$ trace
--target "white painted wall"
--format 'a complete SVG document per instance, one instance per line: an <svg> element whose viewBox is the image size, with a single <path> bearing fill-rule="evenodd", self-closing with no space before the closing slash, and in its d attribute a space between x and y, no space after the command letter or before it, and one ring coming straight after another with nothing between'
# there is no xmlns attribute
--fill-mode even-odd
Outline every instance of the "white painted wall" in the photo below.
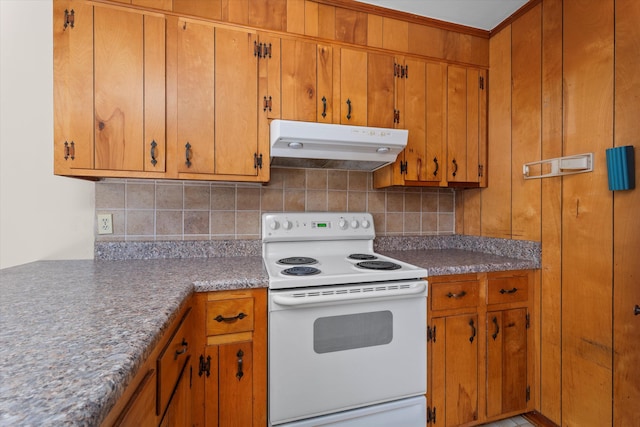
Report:
<svg viewBox="0 0 640 427"><path fill-rule="evenodd" d="M94 183L53 175L53 71L52 0L0 0L0 269L41 259L93 259L94 227Z"/></svg>

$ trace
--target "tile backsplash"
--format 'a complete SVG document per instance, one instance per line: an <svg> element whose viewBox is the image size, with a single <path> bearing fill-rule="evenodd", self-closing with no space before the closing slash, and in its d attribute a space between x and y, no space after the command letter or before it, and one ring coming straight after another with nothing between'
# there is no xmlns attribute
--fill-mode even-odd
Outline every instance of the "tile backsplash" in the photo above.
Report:
<svg viewBox="0 0 640 427"><path fill-rule="evenodd" d="M372 188L372 174L367 172L333 170L272 168L270 182L265 184L182 181L109 179L96 183L96 214L113 214L113 235L96 235L97 241L223 240L244 239L260 239L260 220L262 212L279 211L328 211L369 212L373 214L376 235L384 236L450 235L455 233L455 192L445 188L412 188L408 187L377 190Z"/></svg>

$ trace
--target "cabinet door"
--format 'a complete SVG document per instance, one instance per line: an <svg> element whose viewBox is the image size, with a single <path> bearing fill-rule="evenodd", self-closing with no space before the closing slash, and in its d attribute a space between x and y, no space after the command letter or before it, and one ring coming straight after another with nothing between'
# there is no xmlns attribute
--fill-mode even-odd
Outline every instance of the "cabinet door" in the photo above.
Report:
<svg viewBox="0 0 640 427"><path fill-rule="evenodd" d="M449 66L447 76L447 181L452 182L459 182L480 183L481 179L486 186L484 166L486 153L486 135L486 117L485 72L477 69L473 69L456 66Z"/></svg>
<svg viewBox="0 0 640 427"><path fill-rule="evenodd" d="M253 52L257 39L254 33L238 30L218 27L188 20L179 20L178 39L178 152L182 158L178 167L179 172L186 174L205 174L231 176L257 176L256 158L259 154L258 141L258 58Z"/></svg>
<svg viewBox="0 0 640 427"><path fill-rule="evenodd" d="M258 171L254 160L259 153L258 142L258 60L254 53L254 46L257 41L256 35L246 31L216 27L215 58L215 173L219 175L233 175L256 176Z"/></svg>
<svg viewBox="0 0 640 427"><path fill-rule="evenodd" d="M207 347L205 356L210 362L210 375L205 381L205 418L207 426L229 427L234 426L251 426L253 422L253 349L251 341L231 343Z"/></svg>
<svg viewBox="0 0 640 427"><path fill-rule="evenodd" d="M328 45L317 45L317 104L317 116L316 120L321 123L333 123L334 103L333 90L334 92L333 71L333 47Z"/></svg>
<svg viewBox="0 0 640 427"><path fill-rule="evenodd" d="M54 14L56 51L54 63L56 95L56 155L65 160L56 160L56 166L67 166L72 169L89 169L140 172L144 171L165 172L165 19L161 16L107 6L90 6L76 2L56 2L56 10ZM64 26L64 14L73 14L73 25ZM117 25L118 31L112 31Z"/></svg>
<svg viewBox="0 0 640 427"><path fill-rule="evenodd" d="M282 73L282 118L286 120L294 120L312 122L316 122L317 95L316 91L317 49L316 44L301 40L283 39L281 43L282 49L281 55Z"/></svg>
<svg viewBox="0 0 640 427"><path fill-rule="evenodd" d="M215 28L210 25L182 20L178 20L177 87L177 111L178 153L179 157L178 166L178 172L201 173L214 173L214 146L215 78L214 74L215 62Z"/></svg>
<svg viewBox="0 0 640 427"><path fill-rule="evenodd" d="M366 126L368 122L367 115L367 52L357 50L342 48L340 54L340 123L344 124L360 126Z"/></svg>
<svg viewBox="0 0 640 427"><path fill-rule="evenodd" d="M193 374L193 370L191 364L191 357L190 357L185 366L182 372L160 425L161 427L182 426L188 426L192 425L191 408L191 378Z"/></svg>
<svg viewBox="0 0 640 427"><path fill-rule="evenodd" d="M444 173L446 164L444 153L446 142L446 76L447 68L446 64L440 63L426 63L426 137L425 170L420 176L420 180L425 181L441 182L446 174Z"/></svg>
<svg viewBox="0 0 640 427"><path fill-rule="evenodd" d="M491 417L514 411L524 411L527 407L527 336L526 323L527 312L526 308L518 308L509 310L488 312L487 319L487 407L487 416Z"/></svg>
<svg viewBox="0 0 640 427"><path fill-rule="evenodd" d="M114 424L116 426L135 426L148 427L155 426L157 422L156 413L156 371L151 368L147 373L122 412Z"/></svg>
<svg viewBox="0 0 640 427"><path fill-rule="evenodd" d="M376 127L391 128L395 127L394 113L395 109L395 86L396 80L394 74L394 68L396 61L394 56L390 55L375 53L368 53L367 60L367 90L366 94L367 110L367 125Z"/></svg>
<svg viewBox="0 0 640 427"><path fill-rule="evenodd" d="M435 336L431 342L431 386L430 390L432 406L431 411L436 416L435 425L456 426L477 420L478 416L478 318L477 314L470 314L432 319L432 328L435 328Z"/></svg>
<svg viewBox="0 0 640 427"><path fill-rule="evenodd" d="M404 101L402 105L398 105L398 110L403 118L404 128L409 130L407 146L404 151L404 157L406 164L406 170L405 179L412 181L418 181L426 179L426 133L427 117L426 88L427 82L426 65L424 61L406 59L405 65L410 71L406 78L402 77L400 81L404 87L404 96L400 97L398 92L398 98Z"/></svg>

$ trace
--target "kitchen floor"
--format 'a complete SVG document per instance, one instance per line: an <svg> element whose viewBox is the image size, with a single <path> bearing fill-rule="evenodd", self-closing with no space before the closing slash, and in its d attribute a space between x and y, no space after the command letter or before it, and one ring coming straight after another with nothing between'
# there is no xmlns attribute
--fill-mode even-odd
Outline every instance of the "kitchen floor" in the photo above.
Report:
<svg viewBox="0 0 640 427"><path fill-rule="evenodd" d="M523 417L518 415L517 417L513 417L508 419L498 421L483 425L483 427L535 427L535 424L533 424Z"/></svg>

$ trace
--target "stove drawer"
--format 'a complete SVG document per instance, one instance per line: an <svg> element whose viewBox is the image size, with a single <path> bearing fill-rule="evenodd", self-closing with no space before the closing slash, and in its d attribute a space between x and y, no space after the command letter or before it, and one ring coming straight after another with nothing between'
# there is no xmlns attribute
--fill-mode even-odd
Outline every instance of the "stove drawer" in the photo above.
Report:
<svg viewBox="0 0 640 427"><path fill-rule="evenodd" d="M479 281L475 278L474 280L456 281L440 283L432 283L431 289L429 295L429 299L431 302L431 310L445 310L465 308L476 307L478 303L479 287Z"/></svg>
<svg viewBox="0 0 640 427"><path fill-rule="evenodd" d="M238 298L225 300L208 301L206 307L206 332L207 336L242 332L253 331L254 327L254 298Z"/></svg>

